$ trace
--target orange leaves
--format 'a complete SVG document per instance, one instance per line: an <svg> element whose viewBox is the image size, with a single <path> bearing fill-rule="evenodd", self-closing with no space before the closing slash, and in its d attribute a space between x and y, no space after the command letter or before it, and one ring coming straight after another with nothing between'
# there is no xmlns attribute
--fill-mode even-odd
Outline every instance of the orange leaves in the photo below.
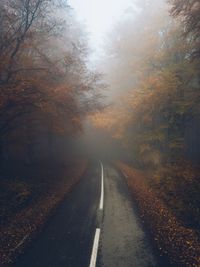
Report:
<svg viewBox="0 0 200 267"><path fill-rule="evenodd" d="M130 119L130 115L126 110L121 107L121 108L118 106L113 107L115 108L111 107L110 109L110 107L101 112L99 112L91 116L90 117L91 121L94 125L96 127L109 132L111 134L114 139L122 139L124 134L124 132L128 124Z"/></svg>
<svg viewBox="0 0 200 267"><path fill-rule="evenodd" d="M159 199L155 195L152 190L151 192L145 182L146 177L145 177L144 173L130 167L120 162L116 164L120 170L128 176L126 179L129 186L138 205L140 214L148 228L151 232L151 234L155 241L158 248L162 253L167 255L173 263L177 264L181 266L200 266L200 244L198 240L198 237L194 230L183 227L166 205Z"/></svg>
<svg viewBox="0 0 200 267"><path fill-rule="evenodd" d="M0 260L1 264L6 265L11 263L16 257L16 255L20 254L30 241L37 233L45 223L49 217L51 213L59 203L63 200L73 187L77 184L84 173L87 167L88 162L84 161L77 161L73 165L63 166L56 171L56 176L58 179L53 182L49 177L45 177L47 184L42 180L39 184L39 180L37 180L38 185L34 187L34 191L31 196L31 201L23 209L18 206L18 209L14 212L10 207L6 206L6 213L10 212L13 214L9 214L9 221L5 224L1 224L0 234L1 238L0 243ZM26 198L28 193L24 190L24 186L21 188L16 188L15 190L20 192L21 191L20 197ZM5 195L9 198L10 196L8 193L8 188L4 187L4 191L9 195ZM21 187L21 181L16 180L16 185ZM5 204L10 200L6 199ZM6 186L10 186L10 184L6 184ZM15 189L12 186L12 191ZM14 202L12 200L10 203Z"/></svg>
<svg viewBox="0 0 200 267"><path fill-rule="evenodd" d="M1 29L0 48L0 83L2 84L0 94L0 112L5 118L6 124L11 124L10 128L14 129L15 127L8 118L6 106L12 102L15 107L12 112L14 117L17 113L19 109L28 109L31 119L36 116L39 123L44 127L52 127L53 131L70 133L80 131L81 125L81 118L87 114L90 109L95 109L98 101L97 96L94 102L94 91L100 88L99 75L95 72L90 70L86 64L87 50L87 41L81 26L72 15L68 17L68 6L60 5L54 5L56 1L48 1L44 0L30 1L33 5L25 5L22 0L19 5L12 5L8 0L0 1L2 12L2 18L0 22ZM10 19L10 9L15 19ZM0 140L1 138L1 128L4 123L0 124ZM93 107L87 100L91 96L90 102L93 103ZM44 117L46 117L46 125L44 126ZM34 4L38 3L39 11ZM32 18L34 20L23 21ZM34 13L38 15L32 17ZM23 117L20 115L19 120ZM24 12L24 16L20 15ZM66 15L68 18L66 22Z"/></svg>

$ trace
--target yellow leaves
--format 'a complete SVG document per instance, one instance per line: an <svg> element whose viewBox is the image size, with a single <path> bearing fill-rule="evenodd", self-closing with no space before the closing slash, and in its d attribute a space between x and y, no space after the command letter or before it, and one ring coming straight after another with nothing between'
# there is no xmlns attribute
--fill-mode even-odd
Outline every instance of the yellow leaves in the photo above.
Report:
<svg viewBox="0 0 200 267"><path fill-rule="evenodd" d="M96 114L90 116L90 119L94 126L103 130L107 131L111 134L113 138L118 139L122 139L125 130L130 120L130 117L128 113L124 108L117 106L109 108L108 108L101 112L95 113Z"/></svg>
<svg viewBox="0 0 200 267"><path fill-rule="evenodd" d="M46 221L52 211L62 200L78 182L84 173L87 167L87 161L77 160L70 168L65 166L59 174L59 178L54 182L46 177L46 180L50 186L45 186L44 179L38 184L42 186L34 188L35 192L29 192L30 185L21 182L15 178L13 182L1 179L1 188L4 184L5 197L6 209L6 214L10 220L6 224L2 224L0 230L1 240L0 263L6 266L11 263L21 251L21 245L26 242L29 242L36 233ZM19 193L20 199L17 201L26 201L26 197L31 197L31 201L27 203L23 208L19 205L15 213L13 207L9 207L9 205L13 205L13 199L9 200L11 192ZM69 180L68 177L72 177Z"/></svg>
<svg viewBox="0 0 200 267"><path fill-rule="evenodd" d="M187 244L191 246L193 242L190 240L191 241L186 240L186 244Z"/></svg>
<svg viewBox="0 0 200 267"><path fill-rule="evenodd" d="M58 96L63 95L69 95L69 94L72 90L72 88L65 83L63 84L62 84L53 88L53 92Z"/></svg>
<svg viewBox="0 0 200 267"><path fill-rule="evenodd" d="M104 112L100 112L96 113L95 114L90 116L90 118L93 124L98 128L108 129L108 130L112 128L115 121L114 115L113 117L110 112L106 110Z"/></svg>
<svg viewBox="0 0 200 267"><path fill-rule="evenodd" d="M163 254L167 254L170 259L176 264L183 266L200 266L200 246L196 232L183 226L172 213L168 206L167 207L161 199L160 201L160 195L156 196L153 190L149 190L147 184L143 181L148 179L145 175L145 173L132 168L120 162L117 162L117 167L124 173L128 176L127 181L129 186L138 205L140 215L144 220L148 227L148 229L152 234L158 248Z"/></svg>
<svg viewBox="0 0 200 267"><path fill-rule="evenodd" d="M140 147L140 153L142 154L146 152L151 150L151 146L148 144L142 144Z"/></svg>
<svg viewBox="0 0 200 267"><path fill-rule="evenodd" d="M178 149L183 148L184 144L184 139L182 138L178 138L180 139L176 139L171 142L170 141L169 147L172 149Z"/></svg>

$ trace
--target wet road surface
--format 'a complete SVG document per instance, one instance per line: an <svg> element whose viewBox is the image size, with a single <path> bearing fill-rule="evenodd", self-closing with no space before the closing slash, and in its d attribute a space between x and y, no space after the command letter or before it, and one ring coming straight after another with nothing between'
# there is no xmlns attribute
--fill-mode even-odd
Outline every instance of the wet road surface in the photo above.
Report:
<svg viewBox="0 0 200 267"><path fill-rule="evenodd" d="M46 226L40 235L31 245L24 254L19 257L18 262L13 265L16 267L113 267L153 267L164 266L154 252L146 234L145 233L136 213L131 195L123 177L115 168L109 165L97 162L92 164L80 182L76 187L65 199Z"/></svg>
<svg viewBox="0 0 200 267"><path fill-rule="evenodd" d="M100 240L100 245L98 262L98 266L113 267L125 267L138 266L144 267L157 266L156 259L153 254L151 247L134 211L130 193L124 180L115 169L108 166L104 168L105 186L105 202L104 213L102 223L102 234Z"/></svg>

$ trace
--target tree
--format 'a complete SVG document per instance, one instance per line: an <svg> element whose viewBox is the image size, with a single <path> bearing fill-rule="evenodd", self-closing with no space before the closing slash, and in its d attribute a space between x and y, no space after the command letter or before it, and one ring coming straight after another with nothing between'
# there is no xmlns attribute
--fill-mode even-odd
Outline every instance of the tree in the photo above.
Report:
<svg viewBox="0 0 200 267"><path fill-rule="evenodd" d="M73 13L70 8L66 6L65 1L57 0L3 0L0 4L0 10L1 14L0 23L1 28L0 39L0 139L1 151L10 141L11 136L16 143L17 140L14 135L18 136L18 143L27 131L24 130L24 124L27 124L28 119L37 121L35 129L33 126L27 127L35 131L34 136L40 135L40 129L46 127L51 137L53 143L58 135L65 135L67 140L70 135L74 135L81 132L81 120L88 113L89 109L96 109L96 104L90 105L94 100L94 95L97 96L97 92L101 86L98 75L89 70L86 63L88 54L87 37L84 31L76 20ZM26 138L22 138L25 140L34 135L28 133ZM21 131L21 135L16 133Z"/></svg>
<svg viewBox="0 0 200 267"><path fill-rule="evenodd" d="M172 6L171 11L171 15L174 17L180 17L185 27L185 35L191 39L195 46L195 50L192 54L194 58L199 57L200 57L200 48L199 50L200 44L200 4L199 0L194 0L190 1L184 0L172 0L168 1L170 2Z"/></svg>
<svg viewBox="0 0 200 267"><path fill-rule="evenodd" d="M110 79L111 88L118 88L118 96L115 100L115 105L108 110L105 110L105 114L97 114L97 119L94 120L95 124L106 129L111 132L112 136L121 140L127 147L136 161L145 164L157 164L169 162L175 162L188 156L186 147L190 145L191 140L186 142L186 137L190 122L199 112L197 101L199 101L199 83L198 79L199 75L198 61L192 62L189 59L194 47L188 39L183 38L183 29L181 24L177 21L171 18L168 12L169 7L161 1L157 1L152 3L149 2L134 18L121 22L116 29L111 41L111 47L113 47L113 57L110 65L108 71ZM193 136L199 135L193 125ZM104 65L109 66L105 62Z"/></svg>

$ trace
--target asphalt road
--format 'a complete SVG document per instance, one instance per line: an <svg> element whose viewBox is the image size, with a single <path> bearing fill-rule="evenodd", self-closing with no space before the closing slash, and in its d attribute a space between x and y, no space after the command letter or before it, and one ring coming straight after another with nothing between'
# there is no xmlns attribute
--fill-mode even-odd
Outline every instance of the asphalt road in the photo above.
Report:
<svg viewBox="0 0 200 267"><path fill-rule="evenodd" d="M103 164L96 162L90 167L85 175L73 191L67 196L65 200L48 223L43 231L27 250L24 255L20 256L17 263L13 265L16 267L111 267L156 267L164 265L155 253L143 228L139 220L131 195L123 177L116 169L109 165Z"/></svg>

